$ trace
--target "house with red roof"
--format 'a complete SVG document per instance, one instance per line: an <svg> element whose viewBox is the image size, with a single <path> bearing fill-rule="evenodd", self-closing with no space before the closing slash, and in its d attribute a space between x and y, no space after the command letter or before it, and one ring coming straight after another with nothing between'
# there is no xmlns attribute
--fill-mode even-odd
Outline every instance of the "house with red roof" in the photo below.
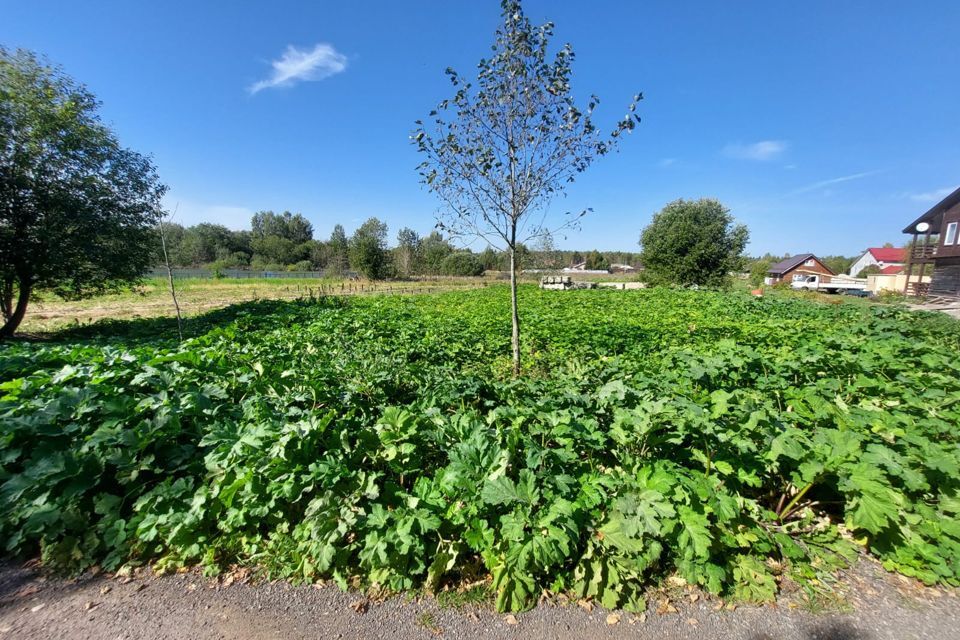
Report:
<svg viewBox="0 0 960 640"><path fill-rule="evenodd" d="M871 266L877 266L883 273L891 273L884 270L891 266L899 268L893 273L898 273L904 267L906 259L906 251L904 248L888 247L880 247L878 248L868 248L852 265L849 271L849 275L856 277L863 270Z"/></svg>

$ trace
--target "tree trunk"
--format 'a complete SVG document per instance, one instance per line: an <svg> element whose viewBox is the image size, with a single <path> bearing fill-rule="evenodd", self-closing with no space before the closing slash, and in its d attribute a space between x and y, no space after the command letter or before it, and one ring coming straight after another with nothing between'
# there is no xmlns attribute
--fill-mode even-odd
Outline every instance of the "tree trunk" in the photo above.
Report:
<svg viewBox="0 0 960 640"><path fill-rule="evenodd" d="M519 377L521 372L520 347L520 324L517 297L516 248L514 242L510 249L510 277L511 299L512 323L512 347L513 373L514 377Z"/></svg>
<svg viewBox="0 0 960 640"><path fill-rule="evenodd" d="M16 306L0 330L0 339L11 338L24 317L32 287L32 286L29 278L20 277L19 280L19 288Z"/></svg>
<svg viewBox="0 0 960 640"><path fill-rule="evenodd" d="M3 319L4 321L9 320L13 313L13 278L4 278L2 284L2 290L0 290L0 312L2 312Z"/></svg>

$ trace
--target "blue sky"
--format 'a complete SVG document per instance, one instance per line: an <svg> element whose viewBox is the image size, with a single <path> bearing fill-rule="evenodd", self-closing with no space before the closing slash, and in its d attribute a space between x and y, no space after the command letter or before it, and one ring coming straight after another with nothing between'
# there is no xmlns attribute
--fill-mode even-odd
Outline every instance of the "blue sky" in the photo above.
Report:
<svg viewBox="0 0 960 640"><path fill-rule="evenodd" d="M903 242L899 229L960 183L960 49L955 45L960 3L950 0L911 3L889 0L780 2L650 1L641 2L528 0L524 7L533 21L554 20L557 44L571 41L577 54L572 87L577 96L600 95L599 124L613 125L637 90L647 97L638 109L644 120L615 155L601 159L553 208L556 213L593 207L581 230L558 243L561 247L636 251L638 235L656 210L675 198L717 197L752 231L751 252L849 254L886 241ZM443 71L448 65L468 74L488 51L500 13L495 0L336 2L101 2L1 0L0 44L40 51L94 91L103 101L103 115L127 145L153 156L170 191L168 205L179 203L178 220L186 224L207 220L245 229L252 212L263 209L300 211L314 223L316 237L325 237L338 221L350 231L371 215L387 221L393 236L402 225L429 232L438 202L419 185L415 168L420 159L407 138L414 122L451 93Z"/></svg>

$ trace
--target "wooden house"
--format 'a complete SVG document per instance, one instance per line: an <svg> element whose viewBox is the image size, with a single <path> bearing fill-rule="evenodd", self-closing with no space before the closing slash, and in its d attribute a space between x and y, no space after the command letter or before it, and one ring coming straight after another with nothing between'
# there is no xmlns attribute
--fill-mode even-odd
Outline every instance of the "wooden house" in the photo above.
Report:
<svg viewBox="0 0 960 640"><path fill-rule="evenodd" d="M911 250L907 253L906 280L904 291L909 295L932 295L950 297L960 297L960 188L958 188L906 227L902 232L912 235L913 239ZM926 265L932 265L932 276L929 284L920 282L920 276L930 268Z"/></svg>
<svg viewBox="0 0 960 640"><path fill-rule="evenodd" d="M774 284L785 281L790 282L805 280L807 276L814 275L821 276L821 282L829 282L836 273L824 264L813 254L807 253L787 258L771 266L765 279L765 284Z"/></svg>

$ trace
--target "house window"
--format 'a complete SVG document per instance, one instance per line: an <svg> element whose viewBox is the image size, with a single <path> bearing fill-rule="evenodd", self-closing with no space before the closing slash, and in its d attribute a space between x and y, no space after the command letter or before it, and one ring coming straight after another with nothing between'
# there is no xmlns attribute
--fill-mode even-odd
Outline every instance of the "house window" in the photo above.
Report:
<svg viewBox="0 0 960 640"><path fill-rule="evenodd" d="M796 273L798 274L794 274L792 278L794 282L797 282L804 281L807 276L806 274L800 273Z"/></svg>
<svg viewBox="0 0 960 640"><path fill-rule="evenodd" d="M814 266L815 265L815 261L813 259L809 259L805 261L804 265L810 267Z"/></svg>
<svg viewBox="0 0 960 640"><path fill-rule="evenodd" d="M944 245L952 245L955 243L957 236L957 232L958 222L951 222L946 226L946 231L944 237Z"/></svg>

